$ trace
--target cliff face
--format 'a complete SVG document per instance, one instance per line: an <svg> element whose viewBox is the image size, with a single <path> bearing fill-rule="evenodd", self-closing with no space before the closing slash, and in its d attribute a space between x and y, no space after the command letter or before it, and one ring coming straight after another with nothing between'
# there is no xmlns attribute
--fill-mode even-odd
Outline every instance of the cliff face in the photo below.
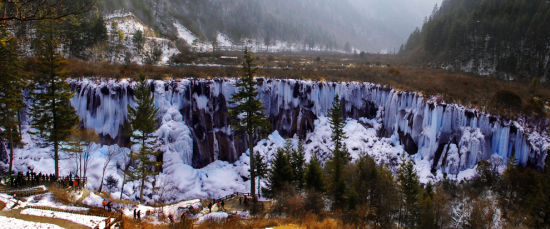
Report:
<svg viewBox="0 0 550 229"><path fill-rule="evenodd" d="M262 83L259 87L259 97L272 124L273 130L277 130L283 137L291 137L297 134L301 139L314 129L314 122L318 117L325 116L332 105L334 95L338 94L342 99L346 118L358 119L363 117L380 119L383 127L379 134L385 137L394 136L407 152L417 159L429 161L433 171L440 170L445 173L455 174L460 171L474 167L478 161L490 159L497 156L505 160L514 155L520 164L543 169L545 153L550 144L545 132L546 123L535 125L522 120L506 120L457 105L440 103L434 100L426 99L418 93L400 92L387 87L368 83L350 82L342 83L287 80L261 79ZM155 103L160 108L161 127L157 133L164 150L176 151L181 155L182 161L196 168L201 168L216 160L235 162L246 149L247 140L231 130L228 124L227 109L231 106L228 102L236 89L233 85L234 80L230 79L198 80L185 79L165 81L150 81L150 87L155 97ZM133 105L132 99L134 83L127 80L85 80L70 80L76 96L71 100L85 127L92 128L102 135L105 143L128 144L128 135L125 131L124 123L127 116L127 105ZM192 147L185 145L183 141L192 141Z"/></svg>

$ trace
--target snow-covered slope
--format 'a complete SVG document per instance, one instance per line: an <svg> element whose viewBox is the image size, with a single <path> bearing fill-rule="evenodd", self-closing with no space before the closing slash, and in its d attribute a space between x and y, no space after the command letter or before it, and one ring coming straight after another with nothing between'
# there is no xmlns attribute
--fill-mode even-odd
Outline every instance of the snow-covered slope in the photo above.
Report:
<svg viewBox="0 0 550 229"><path fill-rule="evenodd" d="M140 64L150 63L155 64L167 64L172 55L179 53L175 45L174 41L158 36L155 31L143 23L129 11L115 11L111 14L104 15L104 17L109 39L109 50L95 55L100 55L95 59L106 59L112 62L117 62L122 63L131 61ZM134 34L139 30L143 32L145 39L143 49L139 51L133 41ZM159 59L153 61L155 52L160 53Z"/></svg>
<svg viewBox="0 0 550 229"><path fill-rule="evenodd" d="M282 41L278 40L273 41L267 44L263 41L251 38L242 38L241 40L233 41L226 35L222 33L217 34L215 42L202 40L178 22L173 23L178 38L184 40L187 44L191 46L194 51L199 52L212 52L215 48L216 50L235 51L240 51L244 49L244 47L248 47L251 52L285 52L289 51L293 52L300 51L333 51L347 53L343 50L331 49L317 45L311 46L303 43ZM352 51L359 52L361 51L352 47Z"/></svg>

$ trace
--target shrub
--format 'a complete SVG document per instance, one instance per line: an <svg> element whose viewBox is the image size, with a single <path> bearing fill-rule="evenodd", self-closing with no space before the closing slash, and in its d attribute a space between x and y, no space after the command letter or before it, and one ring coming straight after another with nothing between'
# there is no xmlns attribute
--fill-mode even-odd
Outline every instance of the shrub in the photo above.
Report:
<svg viewBox="0 0 550 229"><path fill-rule="evenodd" d="M543 102L540 98L536 97L533 97L529 98L523 108L526 115L530 116L534 116L545 115L544 107L544 103Z"/></svg>
<svg viewBox="0 0 550 229"><path fill-rule="evenodd" d="M507 90L498 90L492 97L490 101L490 106L497 110L496 112L511 116L520 112L522 107L522 103L521 98L515 93L511 91Z"/></svg>
<svg viewBox="0 0 550 229"><path fill-rule="evenodd" d="M106 188L110 191L108 192L112 192L116 190L118 186L119 181L111 175L110 175L106 178L105 183Z"/></svg>
<svg viewBox="0 0 550 229"><path fill-rule="evenodd" d="M393 75L397 75L401 74L400 70L396 68L393 67L389 69L388 72L388 73Z"/></svg>
<svg viewBox="0 0 550 229"><path fill-rule="evenodd" d="M308 190L306 193L306 197L304 201L304 205L305 209L310 212L315 214L318 215L322 212L325 206L325 203L322 194L313 190Z"/></svg>
<svg viewBox="0 0 550 229"><path fill-rule="evenodd" d="M71 200L71 195L65 190L61 188L59 188L54 185L48 188L53 195L54 200L60 203L65 204L70 204L74 201Z"/></svg>

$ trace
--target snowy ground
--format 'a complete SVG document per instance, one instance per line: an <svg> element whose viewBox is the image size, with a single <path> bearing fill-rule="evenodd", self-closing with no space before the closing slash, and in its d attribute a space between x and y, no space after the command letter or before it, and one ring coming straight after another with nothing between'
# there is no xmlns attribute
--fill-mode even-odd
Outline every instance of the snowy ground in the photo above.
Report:
<svg viewBox="0 0 550 229"><path fill-rule="evenodd" d="M198 208L202 208L202 205L199 199L192 199L194 200L183 201L173 204L161 207L152 207L144 205L139 205L135 206L132 208L125 208L123 212L124 212L125 215L129 217L133 217L133 213L134 209L141 211L142 214L145 214L147 211L152 212L162 212L165 216L171 215L175 217L179 215L178 209L188 208L189 207Z"/></svg>
<svg viewBox="0 0 550 229"><path fill-rule="evenodd" d="M105 224L104 222L107 218L105 217L93 216L76 214L56 211L37 209L30 208L22 210L20 214L46 217L67 220L79 224L92 228L99 226L100 229L104 228Z"/></svg>
<svg viewBox="0 0 550 229"><path fill-rule="evenodd" d="M6 203L6 207L0 210L7 211L11 209L17 209L31 207L49 207L58 209L63 210L80 212L84 211L88 211L89 209L84 207L80 207L62 204L54 200L52 193L48 193L30 196L31 197L26 197L21 200L16 199L11 195L0 193L0 202ZM42 186L38 186L39 189Z"/></svg>
<svg viewBox="0 0 550 229"><path fill-rule="evenodd" d="M207 214L200 217L199 218L196 222L196 224L199 224L206 221L220 221L225 219L229 217L229 214L225 212L213 212L208 214Z"/></svg>
<svg viewBox="0 0 550 229"><path fill-rule="evenodd" d="M46 194L37 195L26 198L25 201L26 206L31 207L35 206L36 207L50 207L63 210L82 212L87 211L90 209L84 207L70 206L63 204L58 202L53 199L53 194L51 193L44 193Z"/></svg>
<svg viewBox="0 0 550 229"><path fill-rule="evenodd" d="M46 229L62 229L62 227L53 224L41 223L26 221L18 219L1 216L0 217L0 226L1 224L3 229L20 229L25 228Z"/></svg>

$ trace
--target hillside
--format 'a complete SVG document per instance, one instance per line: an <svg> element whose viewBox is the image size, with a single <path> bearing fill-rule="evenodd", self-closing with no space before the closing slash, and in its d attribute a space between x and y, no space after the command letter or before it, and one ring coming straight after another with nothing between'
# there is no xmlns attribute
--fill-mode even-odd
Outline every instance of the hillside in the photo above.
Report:
<svg viewBox="0 0 550 229"><path fill-rule="evenodd" d="M392 6L385 4L379 4L375 1L357 1L303 0L261 1L257 0L201 1L186 0L182 1L171 0L165 1L141 0L100 1L101 7L106 15L114 10L126 9L132 12L142 21L164 35L173 39L178 38L178 30L176 24L180 24L187 29L198 41L218 43L223 46L224 39L220 39L220 34L227 37L232 43L238 44L248 40L267 46L276 46L278 42L297 44L300 49L342 50L350 51L354 48L367 51L376 52L383 50L393 50L403 42L406 36L413 28L419 24L421 19L427 12L405 11L407 4L396 4ZM392 15L400 15L399 20L381 12L392 10Z"/></svg>
<svg viewBox="0 0 550 229"><path fill-rule="evenodd" d="M544 82L548 79L550 71L550 2L546 0L486 0L482 1L474 0L444 0L440 8L436 9L422 27L411 34L406 45L402 47L401 54L418 63L426 62L433 67L476 73L482 75L494 75L506 79L516 79L531 80L534 76Z"/></svg>

